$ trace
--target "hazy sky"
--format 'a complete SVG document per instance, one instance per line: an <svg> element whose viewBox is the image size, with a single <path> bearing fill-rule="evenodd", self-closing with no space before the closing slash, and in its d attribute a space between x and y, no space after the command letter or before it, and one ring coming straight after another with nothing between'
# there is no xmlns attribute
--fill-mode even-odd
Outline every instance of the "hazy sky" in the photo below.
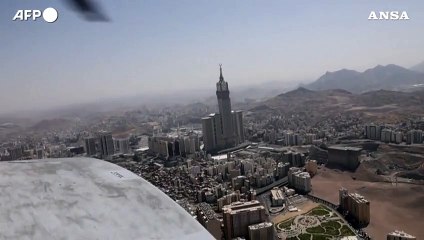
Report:
<svg viewBox="0 0 424 240"><path fill-rule="evenodd" d="M327 71L334 71L343 68L362 70L376 65L393 63L409 67L424 60L424 0L387 0L381 1L359 0L332 1L266 0L171 0L167 1L153 0L97 0L112 21L107 23L87 22L77 13L71 10L64 0L1 0L0 8L0 112L34 109L90 101L107 97L116 97L182 89L213 88L218 78L218 63L222 63L225 77L231 87L271 81L312 81ZM54 6L59 12L59 19L54 23L46 23L41 18L35 22L11 21L18 9L43 9ZM368 21L368 14L372 11L407 11L410 21Z"/></svg>

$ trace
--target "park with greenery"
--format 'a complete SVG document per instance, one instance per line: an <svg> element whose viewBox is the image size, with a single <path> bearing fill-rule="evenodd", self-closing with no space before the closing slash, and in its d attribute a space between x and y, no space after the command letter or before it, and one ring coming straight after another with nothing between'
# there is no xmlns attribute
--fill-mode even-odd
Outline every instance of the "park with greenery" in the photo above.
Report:
<svg viewBox="0 0 424 240"><path fill-rule="evenodd" d="M356 236L344 219L330 209L322 205L320 205L303 214L291 218L277 224L276 225L277 231L286 233L287 239L294 240L328 240L339 239L346 236Z"/></svg>

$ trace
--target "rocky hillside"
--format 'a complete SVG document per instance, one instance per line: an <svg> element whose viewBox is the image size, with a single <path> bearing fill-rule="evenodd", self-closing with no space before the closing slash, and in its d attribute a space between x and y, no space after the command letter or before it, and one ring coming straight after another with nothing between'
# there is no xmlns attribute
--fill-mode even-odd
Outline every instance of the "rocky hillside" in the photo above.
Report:
<svg viewBox="0 0 424 240"><path fill-rule="evenodd" d="M424 84L424 73L408 69L392 64L385 66L380 65L362 72L344 69L334 72L328 72L326 73L314 82L304 86L309 89L316 90L339 89L343 89L355 93L361 93L370 91L383 89L386 90L400 90L409 89L415 85Z"/></svg>

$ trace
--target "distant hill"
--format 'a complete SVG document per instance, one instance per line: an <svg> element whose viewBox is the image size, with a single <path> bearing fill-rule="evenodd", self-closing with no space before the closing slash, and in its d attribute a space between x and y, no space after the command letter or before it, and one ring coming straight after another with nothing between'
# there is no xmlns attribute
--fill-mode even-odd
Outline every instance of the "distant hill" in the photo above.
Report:
<svg viewBox="0 0 424 240"><path fill-rule="evenodd" d="M424 110L424 91L408 92L403 92L384 90L380 90L376 91L367 92L359 95L357 95L353 98L353 102L358 105L369 107L378 107L392 105L396 105L400 107L406 107L404 108L413 107L422 107Z"/></svg>
<svg viewBox="0 0 424 240"><path fill-rule="evenodd" d="M37 131L41 131L60 130L67 129L73 125L75 125L75 122L71 120L67 119L64 119L58 118L56 119L46 119L41 121L30 127L30 130Z"/></svg>
<svg viewBox="0 0 424 240"><path fill-rule="evenodd" d="M412 85L420 84L424 84L424 73L422 73L411 70L392 64L384 66L379 65L374 68L370 69L363 72L359 72L352 70L343 69L335 72L327 72L316 81L305 86L306 88L314 90L343 89L353 93L359 93L382 89L389 90L397 90L410 89Z"/></svg>
<svg viewBox="0 0 424 240"><path fill-rule="evenodd" d="M422 61L422 62L410 68L410 70L412 70L418 72L424 73L424 61Z"/></svg>
<svg viewBox="0 0 424 240"><path fill-rule="evenodd" d="M350 104L352 94L347 91L338 89L318 91L314 91L301 87L298 89L284 93L260 103L256 106L250 109L253 110L272 109L281 111L287 113L292 113L305 111L314 112L319 109L322 110L324 109L329 110L335 107L339 106L343 103ZM262 106L259 109L258 106Z"/></svg>
<svg viewBox="0 0 424 240"><path fill-rule="evenodd" d="M308 118L324 118L335 114L354 113L362 114L371 119L379 119L388 118L395 120L405 116L416 115L420 115L424 116L424 90L412 92L406 92L383 90L372 91L359 94L352 93L341 89L322 90L316 91L301 88L276 96L265 101L256 103L248 109L252 113L263 114L270 112L285 114L306 114Z"/></svg>

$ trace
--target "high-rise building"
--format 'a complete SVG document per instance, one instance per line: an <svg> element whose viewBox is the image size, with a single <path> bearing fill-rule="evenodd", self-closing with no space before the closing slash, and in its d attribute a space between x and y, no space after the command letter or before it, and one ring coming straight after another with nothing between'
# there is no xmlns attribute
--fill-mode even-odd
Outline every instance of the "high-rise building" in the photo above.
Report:
<svg viewBox="0 0 424 240"><path fill-rule="evenodd" d="M110 156L114 154L115 153L114 146L114 142L112 136L113 135L109 132L101 132L99 137L100 139L100 145L102 158L104 156Z"/></svg>
<svg viewBox="0 0 424 240"><path fill-rule="evenodd" d="M367 139L378 140L380 140L381 136L381 131L383 130L383 126L369 125L367 125L366 124L364 133Z"/></svg>
<svg viewBox="0 0 424 240"><path fill-rule="evenodd" d="M84 138L85 146L85 150L87 154L87 156L91 156L96 155L96 139L94 137Z"/></svg>
<svg viewBox="0 0 424 240"><path fill-rule="evenodd" d="M191 154L197 152L199 149L200 144L199 143L199 139L197 135L191 135L193 136L189 136L189 143L190 141L189 149L189 153Z"/></svg>
<svg viewBox="0 0 424 240"><path fill-rule="evenodd" d="M387 240L414 240L418 239L416 237L402 231L397 230L393 232L392 232L387 235Z"/></svg>
<svg viewBox="0 0 424 240"><path fill-rule="evenodd" d="M36 151L37 159L43 159L45 155L44 154L44 150L42 149L37 149Z"/></svg>
<svg viewBox="0 0 424 240"><path fill-rule="evenodd" d="M220 212L222 211L224 206L229 205L234 202L236 202L240 201L240 192L238 191L236 191L230 194L226 194L228 195L223 196L217 200L218 208L218 212Z"/></svg>
<svg viewBox="0 0 424 240"><path fill-rule="evenodd" d="M291 131L284 131L283 134L285 145L288 146L302 145L303 141L300 135Z"/></svg>
<svg viewBox="0 0 424 240"><path fill-rule="evenodd" d="M306 162L305 167L306 171L312 176L316 175L318 167L317 162L316 160L310 160Z"/></svg>
<svg viewBox="0 0 424 240"><path fill-rule="evenodd" d="M282 190L277 187L276 187L271 190L271 202L272 206L276 207L277 206L283 206L285 202L285 197L282 191Z"/></svg>
<svg viewBox="0 0 424 240"><path fill-rule="evenodd" d="M151 154L155 154L160 157L166 159L168 159L170 156L169 146L171 141L172 140L166 137L149 137L148 139L148 143L149 151Z"/></svg>
<svg viewBox="0 0 424 240"><path fill-rule="evenodd" d="M307 193L311 191L312 190L310 174L308 172L304 172L299 168L295 167L291 167L289 170L288 175L288 181L290 186L291 186L298 191L302 192L303 193Z"/></svg>
<svg viewBox="0 0 424 240"><path fill-rule="evenodd" d="M221 148L223 144L221 134L222 130L221 125L220 114L214 113L207 116L209 117L202 118L202 126L203 136L204 150L208 152L210 152Z"/></svg>
<svg viewBox="0 0 424 240"><path fill-rule="evenodd" d="M148 141L149 153L154 154L161 158L165 159L169 159L177 156L181 156L186 157L191 154L194 154L201 149L200 148L199 137L196 135L188 135L190 136L172 137L162 136L158 136L148 137Z"/></svg>
<svg viewBox="0 0 424 240"><path fill-rule="evenodd" d="M348 193L348 190L342 187L342 188L339 189L339 205L341 209L346 209L347 207L347 201L343 200L347 197Z"/></svg>
<svg viewBox="0 0 424 240"><path fill-rule="evenodd" d="M310 145L308 144L313 144L314 140L316 140L316 134L308 133L310 134L306 134L304 141L304 143Z"/></svg>
<svg viewBox="0 0 424 240"><path fill-rule="evenodd" d="M238 202L227 205L223 207L223 211L224 233L225 239L231 239L239 237L248 238L249 234L249 226L255 224L264 222L266 220L265 207L256 200L246 202Z"/></svg>
<svg viewBox="0 0 424 240"><path fill-rule="evenodd" d="M403 136L402 132L395 132L394 134L394 138L393 136L394 140L393 141L398 144L402 142L403 140Z"/></svg>
<svg viewBox="0 0 424 240"><path fill-rule="evenodd" d="M252 225L249 226L249 239L252 240L273 240L275 239L274 228L272 223L270 222L262 222L264 223L260 223Z"/></svg>
<svg viewBox="0 0 424 240"><path fill-rule="evenodd" d="M233 123L235 134L235 138L236 144L239 144L244 142L245 141L243 123L243 112L241 111L232 111L232 115Z"/></svg>
<svg viewBox="0 0 424 240"><path fill-rule="evenodd" d="M200 203L197 208L197 220L213 235L215 239L222 239L221 220L217 219L216 215L214 211L209 204L205 203Z"/></svg>
<svg viewBox="0 0 424 240"><path fill-rule="evenodd" d="M406 143L409 144L419 144L423 143L423 131L421 130L410 130L407 134L407 139Z"/></svg>
<svg viewBox="0 0 424 240"><path fill-rule="evenodd" d="M355 170L358 166L360 164L359 160L359 156L362 149L363 148L352 147L348 147L335 145L333 146L328 147L328 160L327 164L329 165L338 166L345 168L349 170Z"/></svg>
<svg viewBox="0 0 424 240"><path fill-rule="evenodd" d="M129 153L129 138L121 138L119 139L115 139L115 151L124 154Z"/></svg>
<svg viewBox="0 0 424 240"><path fill-rule="evenodd" d="M219 80L216 84L216 94L217 96L219 113L210 114L208 117L202 118L203 139L205 151L210 152L218 151L227 148L233 147L238 144L244 142L243 114L242 111L232 111L231 108L230 91L229 93L228 83L224 81L221 64L220 67L220 75Z"/></svg>
<svg viewBox="0 0 424 240"><path fill-rule="evenodd" d="M389 129L383 129L381 132L381 139L379 139L383 142L387 143L394 142L394 139L392 139L392 134L394 137L393 131Z"/></svg>
<svg viewBox="0 0 424 240"><path fill-rule="evenodd" d="M342 210L347 212L348 214L354 218L357 224L361 226L365 226L369 224L370 220L370 202L367 200L361 195L357 193L350 193L345 189L343 188L339 190L339 203Z"/></svg>
<svg viewBox="0 0 424 240"><path fill-rule="evenodd" d="M291 165L287 162L279 162L277 165L277 171L278 179L280 179L286 177L288 173L290 166Z"/></svg>
<svg viewBox="0 0 424 240"><path fill-rule="evenodd" d="M193 151L192 153L190 147L191 143L189 137L185 137L183 138L184 144L184 150L186 154L188 154L193 153Z"/></svg>
<svg viewBox="0 0 424 240"><path fill-rule="evenodd" d="M22 158L23 156L23 150L21 146L15 146L17 147L9 148L7 150L9 155L8 160L18 160Z"/></svg>

